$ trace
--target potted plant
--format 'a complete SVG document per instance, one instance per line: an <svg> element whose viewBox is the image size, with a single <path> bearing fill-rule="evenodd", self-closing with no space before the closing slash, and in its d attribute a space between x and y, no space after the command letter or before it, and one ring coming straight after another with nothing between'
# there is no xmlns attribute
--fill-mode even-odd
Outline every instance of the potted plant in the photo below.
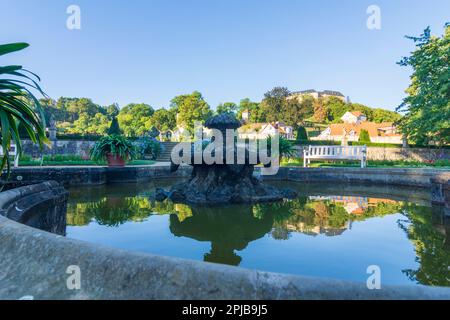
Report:
<svg viewBox="0 0 450 320"><path fill-rule="evenodd" d="M90 153L91 157L94 161L107 161L109 167L121 167L125 166L126 161L135 158L135 149L133 145L129 140L122 136L118 135L109 135L104 137L103 137L95 144Z"/></svg>

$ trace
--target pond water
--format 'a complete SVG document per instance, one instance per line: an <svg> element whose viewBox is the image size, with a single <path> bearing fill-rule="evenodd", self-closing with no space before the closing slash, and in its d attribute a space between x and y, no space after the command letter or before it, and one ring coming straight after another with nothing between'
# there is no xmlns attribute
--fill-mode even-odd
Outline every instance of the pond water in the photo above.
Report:
<svg viewBox="0 0 450 320"><path fill-rule="evenodd" d="M321 184L272 183L281 186L295 188L299 193L298 198L278 203L213 207L192 207L167 201L157 202L149 200L156 186L168 188L175 180L152 183L112 185L68 189L70 193L67 214L66 236L116 248L239 266L267 271L359 281L366 281L369 276L366 269L373 264L380 267L382 284L418 284L450 286L450 228L440 210L430 206L426 191L396 188Z"/></svg>

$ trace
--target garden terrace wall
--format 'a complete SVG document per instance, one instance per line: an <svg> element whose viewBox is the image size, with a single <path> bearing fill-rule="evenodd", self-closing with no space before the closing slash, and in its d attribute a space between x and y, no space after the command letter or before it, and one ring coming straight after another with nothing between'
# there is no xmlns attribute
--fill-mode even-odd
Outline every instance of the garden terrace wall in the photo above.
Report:
<svg viewBox="0 0 450 320"><path fill-rule="evenodd" d="M435 161L441 159L450 159L450 149L403 148L387 147L368 147L367 156L369 161L372 160L381 160L396 161L400 160L407 161L419 161L426 162ZM43 153L46 155L76 155L88 159L90 150L96 141L86 140L58 140L56 141L51 141L50 146L46 146ZM31 140L23 140L23 146L24 154L37 158L41 156L41 151L37 145L33 144ZM303 149L308 146L294 146L297 150L297 157L303 157Z"/></svg>
<svg viewBox="0 0 450 320"><path fill-rule="evenodd" d="M74 155L79 156L85 159L89 159L89 154L90 150L94 145L97 141L81 140L64 140L50 141L50 145L44 146L44 150L42 152L38 145L34 144L31 140L22 140L23 148L23 154L31 156L35 158L40 158L41 154L48 155Z"/></svg>

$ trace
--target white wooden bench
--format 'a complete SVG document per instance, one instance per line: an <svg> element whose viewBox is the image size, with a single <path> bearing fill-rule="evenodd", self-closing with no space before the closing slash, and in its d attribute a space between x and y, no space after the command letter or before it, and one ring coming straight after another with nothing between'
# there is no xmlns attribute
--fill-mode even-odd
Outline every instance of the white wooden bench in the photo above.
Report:
<svg viewBox="0 0 450 320"><path fill-rule="evenodd" d="M12 144L11 144L10 148L9 153L10 156L14 156L14 167L18 167L19 163L19 153L18 155L16 145ZM0 156L3 156L3 149L0 145Z"/></svg>
<svg viewBox="0 0 450 320"><path fill-rule="evenodd" d="M308 148L303 150L303 166L306 167L310 164L310 159L335 160L357 160L361 161L361 168L366 167L366 162L367 148L364 144L364 146L308 146Z"/></svg>

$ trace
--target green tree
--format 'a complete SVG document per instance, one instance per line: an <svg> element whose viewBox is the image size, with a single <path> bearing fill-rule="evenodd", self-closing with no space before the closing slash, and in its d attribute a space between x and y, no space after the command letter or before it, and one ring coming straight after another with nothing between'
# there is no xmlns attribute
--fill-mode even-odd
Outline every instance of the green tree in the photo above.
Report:
<svg viewBox="0 0 450 320"><path fill-rule="evenodd" d="M213 114L208 104L204 99L200 92L195 91L191 94L176 96L171 102L171 108L177 110L178 114L177 121L177 125L183 126L192 133L193 131L195 122L203 122Z"/></svg>
<svg viewBox="0 0 450 320"><path fill-rule="evenodd" d="M396 122L400 120L401 119L401 115L399 113L383 109L377 108L376 109L372 109L372 117L371 121L373 121L377 123L388 122Z"/></svg>
<svg viewBox="0 0 450 320"><path fill-rule="evenodd" d="M328 111L326 107L325 107L321 98L318 99L313 102L313 120L316 122L320 123L324 123L328 118Z"/></svg>
<svg viewBox="0 0 450 320"><path fill-rule="evenodd" d="M406 89L407 96L396 110L406 112L405 116L400 121L400 128L407 137L414 142L421 144L425 144L434 143L438 145L450 144L450 46L450 24L446 24L444 35L441 37L431 36L430 27L426 28L423 34L418 37L406 37L414 41L416 48L409 57L404 57L398 64L402 66L411 67L413 71L411 78L411 85Z"/></svg>
<svg viewBox="0 0 450 320"><path fill-rule="evenodd" d="M371 142L369 134L367 130L363 129L361 129L359 136L359 137L358 141L364 143L369 143Z"/></svg>
<svg viewBox="0 0 450 320"><path fill-rule="evenodd" d="M330 97L328 98L323 100L323 103L326 109L326 112L328 116L328 122L337 123L341 121L340 118L348 111L353 111L351 105L346 103L340 99L335 97Z"/></svg>
<svg viewBox="0 0 450 320"><path fill-rule="evenodd" d="M104 109L103 109L98 105L92 102L92 100L88 98L67 98L64 101L64 110L67 112L69 120L74 121L82 114L85 114L93 118L97 113L104 113ZM62 99L64 98L59 98Z"/></svg>
<svg viewBox="0 0 450 320"><path fill-rule="evenodd" d="M78 119L73 122L74 123L66 128L68 133L85 135L86 134L94 134L101 135L106 133L110 125L108 117L100 113L96 114L92 117L86 113L81 113L78 118Z"/></svg>
<svg viewBox="0 0 450 320"><path fill-rule="evenodd" d="M251 101L249 98L245 98L240 101L237 116L238 120L242 118L242 112L246 110L250 111L250 116L249 121L252 123L257 123L264 122L266 121L266 117L264 113L260 107L260 103Z"/></svg>
<svg viewBox="0 0 450 320"><path fill-rule="evenodd" d="M301 99L290 97L291 93L286 87L276 87L264 94L264 98L261 104L261 109L265 116L265 120L269 122L281 121L295 128L302 122L313 115L314 111L313 105L314 101L313 97L306 96Z"/></svg>
<svg viewBox="0 0 450 320"><path fill-rule="evenodd" d="M119 105L116 103L114 103L110 105L106 107L105 108L106 114L112 119L118 115L120 111Z"/></svg>
<svg viewBox="0 0 450 320"><path fill-rule="evenodd" d="M285 87L276 87L269 91L264 94L264 98L261 103L261 108L265 115L265 120L269 122L273 122L281 120L280 115L287 112L286 103L286 99L290 96L290 91Z"/></svg>
<svg viewBox="0 0 450 320"><path fill-rule="evenodd" d="M150 120L150 124L151 126L156 128L157 129L161 132L163 131L172 130L176 128L176 113L174 109L168 110L162 108L155 111Z"/></svg>
<svg viewBox="0 0 450 320"><path fill-rule="evenodd" d="M123 132L126 136L141 136L145 134L151 127L151 118L154 113L154 109L149 105L143 103L139 104L131 103L121 109L117 117L121 128Z"/></svg>

